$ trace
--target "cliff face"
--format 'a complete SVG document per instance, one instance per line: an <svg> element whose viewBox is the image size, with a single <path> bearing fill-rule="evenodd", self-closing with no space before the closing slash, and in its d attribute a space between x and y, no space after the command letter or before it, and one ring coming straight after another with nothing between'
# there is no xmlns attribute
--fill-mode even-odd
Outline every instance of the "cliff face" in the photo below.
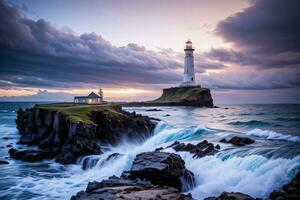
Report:
<svg viewBox="0 0 300 200"><path fill-rule="evenodd" d="M19 109L16 122L18 131L21 135L20 144L37 145L43 151L55 158L57 162L65 164L75 163L77 156L92 154L101 154L101 149L100 144L105 143L114 144L121 140L126 138L140 140L150 135L156 125L147 117L123 111L118 107L75 106L65 107L57 107L37 106L33 108L24 110ZM12 158L16 153L16 151L11 151ZM35 155L25 155L26 151L24 155L28 157Z"/></svg>

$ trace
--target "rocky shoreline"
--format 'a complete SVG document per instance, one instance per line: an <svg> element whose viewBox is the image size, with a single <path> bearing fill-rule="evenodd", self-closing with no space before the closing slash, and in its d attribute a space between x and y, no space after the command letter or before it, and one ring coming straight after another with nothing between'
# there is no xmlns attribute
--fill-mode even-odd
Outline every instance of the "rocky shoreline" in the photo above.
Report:
<svg viewBox="0 0 300 200"><path fill-rule="evenodd" d="M21 135L19 143L21 144L38 146L38 150L19 150L11 148L8 152L12 158L28 162L39 162L45 159L53 159L62 164L70 164L75 163L78 157L102 153L101 145L105 144L109 144L113 145L125 139L141 141L150 136L155 127L156 122L151 118L133 113L125 112L118 106L99 106L93 107L89 106L37 106L30 109L19 110L16 122L19 133ZM185 162L178 154L166 152L164 150L172 149L176 152L189 152L196 159L217 154L221 150L220 146L204 140L195 144L176 142L164 148L158 148L153 151L140 153L135 158L129 171L125 171L118 177L113 175L106 180L89 182L86 190L79 192L71 197L71 200L118 199L145 200L162 199L189 200L193 199L192 194L185 194L196 186L194 174L185 167ZM273 191L270 195L268 199L273 200L295 200L300 198L300 172L290 183L283 186L280 191ZM208 197L204 200L255 200L255 198L239 192L224 192L217 197ZM255 143L251 138L236 136L228 139L223 138L220 142L228 143L238 147ZM83 161L82 169L86 170L93 166L98 162L97 158L85 157ZM105 159L103 164L112 159L116 159L124 155L120 153L113 153Z"/></svg>

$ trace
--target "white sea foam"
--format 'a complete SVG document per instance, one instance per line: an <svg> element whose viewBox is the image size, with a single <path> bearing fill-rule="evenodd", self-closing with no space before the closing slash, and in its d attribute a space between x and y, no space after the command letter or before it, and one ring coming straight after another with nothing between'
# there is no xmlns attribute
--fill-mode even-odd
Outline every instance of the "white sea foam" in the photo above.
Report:
<svg viewBox="0 0 300 200"><path fill-rule="evenodd" d="M37 194L37 196L32 198L36 200L47 199L69 199L71 195L75 194L79 191L85 189L88 181L100 181L114 175L118 176L125 170L129 170L134 159L137 154L142 152L151 151L160 146L166 146L177 140L197 142L203 136L211 136L215 134L218 136L217 132L201 126L189 127L178 127L170 126L164 123L159 123L156 128L152 137L148 139L142 144L133 144L124 142L116 147L111 147L110 150L101 155L93 156L88 156L100 159L94 168L84 171L81 168L82 161L75 165L65 166L55 163L50 163L49 172L41 171L44 174L28 176L17 181L18 184L10 188L6 193L16 194L15 199L18 199L18 193L24 192ZM247 193L255 197L266 198L270 192L281 187L281 185L288 182L296 173L300 168L300 156L290 159L282 159L284 158L273 159L267 158L260 155L251 155L243 157L231 156L227 150L217 155L204 157L200 159L194 159L190 153L184 152L178 152L185 161L187 168L195 174L196 182L196 187L190 191L195 199L202 199L205 197L218 195L224 191L235 191ZM109 161L106 164L99 166L109 155L116 152L125 155ZM175 152L171 147L165 151ZM57 171L54 173L50 171ZM40 173L35 171L34 173Z"/></svg>
<svg viewBox="0 0 300 200"><path fill-rule="evenodd" d="M233 157L223 161L223 160L215 156L209 156L199 159L185 158L187 168L195 174L197 186L191 191L192 195L197 199L202 199L206 197L220 195L223 191L232 192L242 192L250 195L254 197L265 198L275 189L279 189L284 184L288 182L293 177L300 166L300 156L293 159L268 159L262 156L255 155L244 157Z"/></svg>
<svg viewBox="0 0 300 200"><path fill-rule="evenodd" d="M294 142L300 142L300 137L297 136L287 135L275 132L276 131L266 130L262 130L257 128L246 132L246 134L265 138L269 140L280 140Z"/></svg>

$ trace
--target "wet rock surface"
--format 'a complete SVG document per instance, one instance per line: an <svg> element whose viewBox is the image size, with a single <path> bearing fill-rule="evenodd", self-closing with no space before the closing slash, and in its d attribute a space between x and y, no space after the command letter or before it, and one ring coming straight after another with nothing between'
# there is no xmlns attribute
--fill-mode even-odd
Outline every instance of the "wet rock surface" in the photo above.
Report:
<svg viewBox="0 0 300 200"><path fill-rule="evenodd" d="M216 197L208 197L203 200L256 200L256 199L246 194L245 194L238 192L223 192L220 196Z"/></svg>
<svg viewBox="0 0 300 200"><path fill-rule="evenodd" d="M195 145L189 143L187 144L181 143L177 141L165 148L169 148L171 147L176 151L185 151L189 152L194 155L192 156L195 158L200 158L209 155L213 155L219 151L220 147L219 145L214 146L214 144L210 143L206 140L204 140Z"/></svg>
<svg viewBox="0 0 300 200"><path fill-rule="evenodd" d="M141 199L146 200L163 199L186 200L191 200L192 196L189 194L180 194L184 189L191 189L194 183L194 175L185 168L185 164L179 155L171 153L154 151L152 152L146 152L137 155L134 161L130 171L124 171L120 177L114 176L100 182L95 181L89 183L85 191L81 191L71 197L71 200L83 200L106 199L110 200L121 199L139 200ZM113 159L122 156L122 154L115 153L117 154L112 154L106 159ZM183 180L186 186L187 181L190 183L190 188L184 187Z"/></svg>
<svg viewBox="0 0 300 200"><path fill-rule="evenodd" d="M227 141L224 137L221 141L220 139L220 142L234 144L232 145L239 146L244 146L250 144L255 143L255 140L251 139L247 137L241 137L235 136L229 140Z"/></svg>
<svg viewBox="0 0 300 200"><path fill-rule="evenodd" d="M53 159L55 156L56 155L51 152L48 152L32 150L22 150L24 151L17 150L13 148L12 147L9 151L10 157L15 159L24 161L29 162L39 162L43 160L44 159Z"/></svg>
<svg viewBox="0 0 300 200"><path fill-rule="evenodd" d="M178 189L166 186L162 186L154 185L150 182L145 180L135 179L127 179L120 177L113 176L108 179L98 182L94 181L89 183L85 191L80 191L75 195L71 197L71 200L93 200L97 199L116 200L126 199L135 200L142 200L140 199L146 200L163 199L186 200L190 200L192 199L191 195L180 194Z"/></svg>
<svg viewBox="0 0 300 200"><path fill-rule="evenodd" d="M283 185L282 189L279 191L274 191L270 194L269 199L272 200L299 200L300 198L300 172L298 172L298 173L296 176L290 183Z"/></svg>
<svg viewBox="0 0 300 200"><path fill-rule="evenodd" d="M0 164L2 165L3 164L9 164L9 162L8 161L0 160Z"/></svg>
<svg viewBox="0 0 300 200"><path fill-rule="evenodd" d="M168 186L176 188L181 191L185 191L190 188L194 187L194 174L185 168L185 163L179 155L165 152L154 151L152 152L148 152L142 153L137 155L129 172L131 178L136 178L149 180L153 184L163 186ZM184 183L188 183L188 185L184 185Z"/></svg>
<svg viewBox="0 0 300 200"><path fill-rule="evenodd" d="M153 108L155 109L148 109L145 111L161 111L163 110L159 109Z"/></svg>
<svg viewBox="0 0 300 200"><path fill-rule="evenodd" d="M55 157L56 162L64 164L74 164L79 156L97 154L103 153L99 144L105 143L111 144L115 144L124 138L138 140L142 140L150 136L155 124L150 118L134 113L125 112L119 107L114 107L109 110L100 110L89 113L89 117L92 123L86 123L73 120L63 112L44 108L35 107L33 108L24 110L18 109L16 123L21 136L19 144L36 145L41 149L41 152L27 152L25 158L20 159L25 161L34 160L38 160L42 157L46 157L43 152L51 152L52 154L51 158ZM27 159L27 155L34 155L32 159ZM14 156L11 153L12 158L19 159L20 156ZM118 113L117 117L112 113Z"/></svg>

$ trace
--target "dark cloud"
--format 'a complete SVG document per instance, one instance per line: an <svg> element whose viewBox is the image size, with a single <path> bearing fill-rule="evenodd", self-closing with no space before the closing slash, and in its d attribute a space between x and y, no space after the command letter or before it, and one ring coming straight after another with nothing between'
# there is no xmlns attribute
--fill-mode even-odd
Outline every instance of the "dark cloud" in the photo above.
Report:
<svg viewBox="0 0 300 200"><path fill-rule="evenodd" d="M299 9L300 5L300 1L294 0L253 0L253 5L248 8L225 19L218 24L216 30L217 35L221 36L225 41L232 44L232 49L212 49L204 54L206 58L224 63L230 64L230 70L217 74L212 74L202 77L203 82L213 88L232 89L243 89L252 90L261 89L265 90L269 89L288 88L294 88L299 91L300 85L300 14Z"/></svg>
<svg viewBox="0 0 300 200"><path fill-rule="evenodd" d="M246 9L229 17L223 21L219 23L216 29L216 33L224 39L225 41L233 44L233 50L221 49L213 49L205 55L210 58L229 63L235 63L244 66L253 66L261 68L300 68L300 14L299 9L300 5L300 1L296 0L256 0L252 1L253 5Z"/></svg>
<svg viewBox="0 0 300 200"><path fill-rule="evenodd" d="M261 70L257 71L249 69L239 70L232 69L221 73L210 73L208 77L208 75L202 75L201 80L204 85L211 88L220 89L226 89L249 90L258 90L279 89L292 88L296 88L300 89L300 74L299 70L295 69L271 69Z"/></svg>
<svg viewBox="0 0 300 200"><path fill-rule="evenodd" d="M96 33L84 34L78 36L71 31L66 29L62 30L55 27L49 22L42 19L35 21L21 17L17 9L6 5L0 0L0 44L1 60L0 79L21 86L32 86L65 87L85 84L100 84L111 83L115 84L140 83L174 83L180 80L180 74L171 70L180 67L180 63L159 53L147 50L142 46L135 44L129 44L123 47L115 47Z"/></svg>
<svg viewBox="0 0 300 200"><path fill-rule="evenodd" d="M254 0L252 6L236 14L229 17L218 24L216 32L226 40L246 49L248 49L254 52L265 53L300 52L300 14L299 9L300 5L300 1L296 0Z"/></svg>

